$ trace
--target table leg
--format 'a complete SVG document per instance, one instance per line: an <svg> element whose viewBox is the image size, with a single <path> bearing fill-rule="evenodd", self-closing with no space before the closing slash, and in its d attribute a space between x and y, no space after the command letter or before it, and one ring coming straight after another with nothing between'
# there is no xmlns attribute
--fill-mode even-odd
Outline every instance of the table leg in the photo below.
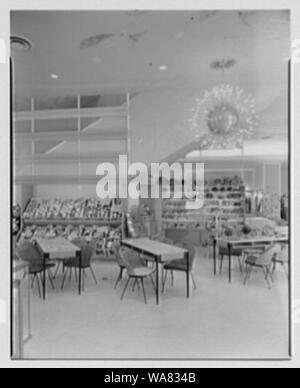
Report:
<svg viewBox="0 0 300 388"><path fill-rule="evenodd" d="M185 259L187 264L186 277L187 294L187 298L190 298L190 270L189 272L190 266L190 261L189 252L186 252L185 255Z"/></svg>
<svg viewBox="0 0 300 388"><path fill-rule="evenodd" d="M217 272L216 267L216 250L217 242L215 238L213 240L213 252L214 268L214 274L216 277Z"/></svg>
<svg viewBox="0 0 300 388"><path fill-rule="evenodd" d="M48 258L48 256L45 252L43 255L43 299L45 302L46 298L46 283L47 279L46 274L46 262Z"/></svg>
<svg viewBox="0 0 300 388"><path fill-rule="evenodd" d="M160 294L159 296L160 291L159 282L160 284L159 279L159 265L160 257L158 256L157 255L155 259L156 261L156 301L158 306L159 304L159 300Z"/></svg>
<svg viewBox="0 0 300 388"><path fill-rule="evenodd" d="M78 254L76 254L79 259L79 280L78 291L79 295L81 295L82 287L82 257L81 250L76 253Z"/></svg>
<svg viewBox="0 0 300 388"><path fill-rule="evenodd" d="M232 247L230 243L228 245L228 253L229 267L228 265L229 271L229 283L231 283L232 279Z"/></svg>

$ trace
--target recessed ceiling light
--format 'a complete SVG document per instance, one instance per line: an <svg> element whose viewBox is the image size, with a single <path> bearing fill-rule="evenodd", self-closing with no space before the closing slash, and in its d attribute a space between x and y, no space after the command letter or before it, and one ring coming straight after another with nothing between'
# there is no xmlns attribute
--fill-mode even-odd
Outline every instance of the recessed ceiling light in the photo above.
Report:
<svg viewBox="0 0 300 388"><path fill-rule="evenodd" d="M56 74L52 74L50 75L51 79L54 79L55 80L59 78L60 77Z"/></svg>
<svg viewBox="0 0 300 388"><path fill-rule="evenodd" d="M20 36L11 36L10 38L11 48L17 51L28 51L32 48L32 44L27 38Z"/></svg>
<svg viewBox="0 0 300 388"><path fill-rule="evenodd" d="M164 71L168 70L168 67L164 65L163 65L158 68L162 71Z"/></svg>

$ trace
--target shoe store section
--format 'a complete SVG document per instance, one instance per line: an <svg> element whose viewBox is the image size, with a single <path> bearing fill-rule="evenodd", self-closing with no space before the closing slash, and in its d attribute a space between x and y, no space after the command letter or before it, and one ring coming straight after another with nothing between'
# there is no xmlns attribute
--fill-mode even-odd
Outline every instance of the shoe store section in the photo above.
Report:
<svg viewBox="0 0 300 388"><path fill-rule="evenodd" d="M13 358L18 359L136 359L285 358L289 356L290 219L289 162L289 76L290 19L288 11L197 11L108 11L104 12L14 11L11 15L11 56L13 112L12 137L13 141L12 228ZM119 156L128 156L128 163L165 163L183 166L204 163L203 207L195 206L197 198L174 196L175 179L171 179L171 198L100 199L95 192L100 179L96 173L99 163L111 163L119 169ZM159 179L161 193L167 183Z"/></svg>

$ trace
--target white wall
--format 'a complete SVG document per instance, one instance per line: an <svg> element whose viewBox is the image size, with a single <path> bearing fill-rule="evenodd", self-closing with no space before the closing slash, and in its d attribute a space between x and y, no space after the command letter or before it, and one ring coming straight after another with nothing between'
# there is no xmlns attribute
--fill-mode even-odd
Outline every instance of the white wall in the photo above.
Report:
<svg viewBox="0 0 300 388"><path fill-rule="evenodd" d="M191 110L195 96L185 93L176 93L172 91L160 91L156 92L141 93L132 101L131 114L132 112L131 129L132 155L132 161L143 162L147 164L154 162L158 162L162 160L179 149L190 143L193 139L193 135L189 128L190 124Z"/></svg>
<svg viewBox="0 0 300 388"><path fill-rule="evenodd" d="M91 198L96 197L96 185L57 185L53 186L49 185L38 185L36 188L36 197L46 199L60 198L63 199L74 199L83 197L86 198Z"/></svg>
<svg viewBox="0 0 300 388"><path fill-rule="evenodd" d="M141 93L132 100L131 109L131 129L130 133L131 143L131 160L148 163L160 161L187 145L193 140L193 135L190 131L190 125L191 109L196 98L200 94L193 91L177 91L172 90ZM38 185L35 195L46 198L60 197L65 198L74 198L80 196L95 196L95 187L89 185L79 188L75 185L45 186ZM247 184L263 189L266 182L263 170L263 161L258 160L254 163L245 163L245 179ZM220 161L216 162L207 162L206 168L218 170L219 174L230 175L240 174L242 166L240 162L230 162ZM116 151L124 149L124 145L111 142L94 142L84 144L82 153L101 153L107 151ZM39 166L36 170L44 175L53 174L63 175L73 170L75 175L77 171L77 164L69 165L64 164L51 166L43 165ZM281 192L286 192L287 180L287 167L282 167L282 183L277 183L277 173L273 177L276 181L271 184L272 187L281 187ZM72 152L72 144L64 144L52 153L53 155L61 153ZM91 126L91 131L105 129L107 125L113 126L101 120ZM82 165L82 171L90 175L95 174L95 165ZM262 156L267 146L261 144L259 152ZM219 171L226 168L234 171L221 172ZM119 128L123 123L112 123ZM275 153L281 149L277 147ZM265 140L265 145L269 142Z"/></svg>

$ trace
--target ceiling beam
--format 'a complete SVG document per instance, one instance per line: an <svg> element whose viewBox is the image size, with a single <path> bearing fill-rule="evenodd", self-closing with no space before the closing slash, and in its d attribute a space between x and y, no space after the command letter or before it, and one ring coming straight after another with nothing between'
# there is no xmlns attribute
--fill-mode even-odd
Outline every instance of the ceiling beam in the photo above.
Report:
<svg viewBox="0 0 300 388"><path fill-rule="evenodd" d="M106 131L102 131L98 133L81 133L74 131L46 131L35 133L14 133L14 139L17 141L61 141L79 141L77 140L86 141L95 141L99 140L104 141L127 141L127 133L123 131L114 131L108 130Z"/></svg>
<svg viewBox="0 0 300 388"><path fill-rule="evenodd" d="M104 108L92 108L70 109L41 110L31 111L15 112L13 116L15 122L16 121L44 120L63 119L67 119L90 118L94 117L98 118L109 117L126 117L127 113L126 109L123 107L106 107Z"/></svg>
<svg viewBox="0 0 300 388"><path fill-rule="evenodd" d="M93 162L97 163L104 162L118 163L118 157L119 153L102 153L101 155L93 154L86 154L82 155L74 153L76 154L61 154L51 155L47 154L37 155L29 155L17 157L13 161L19 162L45 164L69 163L88 162Z"/></svg>

